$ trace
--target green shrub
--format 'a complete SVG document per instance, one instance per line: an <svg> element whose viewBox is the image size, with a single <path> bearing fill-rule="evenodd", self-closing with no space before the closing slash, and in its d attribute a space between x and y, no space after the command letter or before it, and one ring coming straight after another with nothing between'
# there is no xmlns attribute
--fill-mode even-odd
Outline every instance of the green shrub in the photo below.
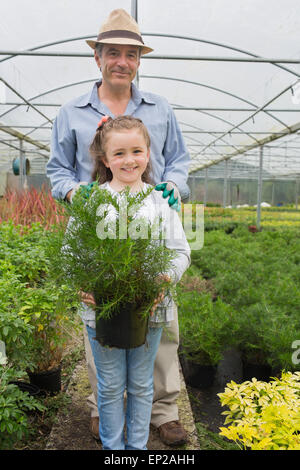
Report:
<svg viewBox="0 0 300 470"><path fill-rule="evenodd" d="M22 306L24 297L27 291L26 284L21 282L20 275L16 273L15 267L7 261L0 259L0 339L5 343L7 355L11 364L24 370L28 367L32 366L31 346L33 342L33 327L25 323L18 313Z"/></svg>
<svg viewBox="0 0 300 470"><path fill-rule="evenodd" d="M233 308L225 304L219 299L213 303L210 294L198 293L194 291L186 292L178 289L179 328L181 353L196 363L205 365L208 364L216 365L220 360L224 351L233 345L236 335L233 318L235 314Z"/></svg>
<svg viewBox="0 0 300 470"><path fill-rule="evenodd" d="M246 360L257 362L266 362L276 369L283 369L294 370L298 368L292 363L292 355L291 346L294 340L300 339L300 323L299 312L300 294L299 290L300 274L300 242L299 235L293 230L287 230L279 232L260 232L253 234L246 229L239 227L229 236L220 230L207 233L203 250L192 252L192 263L199 271L199 276L212 281L217 297L233 308L236 313L234 319L237 342Z"/></svg>
<svg viewBox="0 0 300 470"><path fill-rule="evenodd" d="M23 392L15 385L9 383L12 381L16 381L24 377L24 373L17 371L13 368L9 368L2 363L0 366L0 449L3 450L12 448L15 443L20 440L29 436L30 432L30 428L27 415L28 412L36 410L42 411L46 408L37 399L31 396L27 392Z"/></svg>

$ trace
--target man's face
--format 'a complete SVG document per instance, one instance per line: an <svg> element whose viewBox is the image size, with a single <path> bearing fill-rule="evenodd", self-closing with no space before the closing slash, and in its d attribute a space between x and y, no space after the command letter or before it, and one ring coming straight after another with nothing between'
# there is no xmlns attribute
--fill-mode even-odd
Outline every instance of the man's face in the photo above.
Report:
<svg viewBox="0 0 300 470"><path fill-rule="evenodd" d="M123 87L123 86L128 87L134 79L140 63L138 46L120 45L106 44L103 45L101 57L99 57L95 51L95 59L98 66L101 67L103 81L112 86Z"/></svg>

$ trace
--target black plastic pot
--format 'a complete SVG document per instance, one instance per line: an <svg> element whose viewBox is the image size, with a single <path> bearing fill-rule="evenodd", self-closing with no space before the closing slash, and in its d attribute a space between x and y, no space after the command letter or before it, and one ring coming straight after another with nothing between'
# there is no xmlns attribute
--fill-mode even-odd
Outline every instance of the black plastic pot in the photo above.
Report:
<svg viewBox="0 0 300 470"><path fill-rule="evenodd" d="M31 384L35 385L41 389L41 391L45 392L49 394L53 394L57 393L61 391L61 366L57 367L47 371L35 372L28 372L29 379Z"/></svg>
<svg viewBox="0 0 300 470"><path fill-rule="evenodd" d="M244 361L243 364L243 381L251 381L253 377L260 381L266 381L266 382L270 381L272 370L270 366L266 364L257 364L249 363Z"/></svg>
<svg viewBox="0 0 300 470"><path fill-rule="evenodd" d="M187 384L193 387L201 389L205 389L209 388L213 385L217 369L216 366L210 365L204 365L198 364L186 358L184 355L180 354L180 361L184 377Z"/></svg>
<svg viewBox="0 0 300 470"><path fill-rule="evenodd" d="M96 338L102 346L115 347L121 349L130 349L138 347L145 344L148 328L148 317L141 314L141 309L131 304L123 304L122 306L114 311L109 319L104 319L99 316L100 310L96 313ZM96 304L97 303L97 299L95 295Z"/></svg>
<svg viewBox="0 0 300 470"><path fill-rule="evenodd" d="M40 395L41 391L39 387L33 384L27 382L19 381L12 381L8 383L18 386L19 389L23 392L27 392L32 396L36 396Z"/></svg>

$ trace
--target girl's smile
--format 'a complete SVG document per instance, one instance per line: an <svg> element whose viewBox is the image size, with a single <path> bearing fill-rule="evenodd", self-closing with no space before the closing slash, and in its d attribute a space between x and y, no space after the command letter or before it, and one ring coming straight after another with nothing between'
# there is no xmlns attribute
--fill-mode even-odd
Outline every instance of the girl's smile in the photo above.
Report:
<svg viewBox="0 0 300 470"><path fill-rule="evenodd" d="M139 129L132 128L134 129L126 129L116 132L112 131L109 133L105 148L105 158L104 163L106 167L110 168L113 178L110 184L113 189L118 190L124 189L127 185L134 190L140 189L143 183L141 178L147 166L150 156L150 149L148 149L143 135Z"/></svg>

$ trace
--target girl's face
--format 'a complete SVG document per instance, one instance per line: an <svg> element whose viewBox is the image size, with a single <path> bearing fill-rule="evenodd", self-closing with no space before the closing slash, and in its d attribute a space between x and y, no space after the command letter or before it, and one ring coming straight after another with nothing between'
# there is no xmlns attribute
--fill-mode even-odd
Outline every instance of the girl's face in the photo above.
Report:
<svg viewBox="0 0 300 470"><path fill-rule="evenodd" d="M121 131L112 131L108 133L105 145L105 157L104 162L105 166L111 170L113 177L110 185L116 190L121 190L128 186L134 189L140 189L142 186L142 180L141 178L147 166L150 156L150 150L147 146L142 132L138 129L132 128L134 129L125 129Z"/></svg>

